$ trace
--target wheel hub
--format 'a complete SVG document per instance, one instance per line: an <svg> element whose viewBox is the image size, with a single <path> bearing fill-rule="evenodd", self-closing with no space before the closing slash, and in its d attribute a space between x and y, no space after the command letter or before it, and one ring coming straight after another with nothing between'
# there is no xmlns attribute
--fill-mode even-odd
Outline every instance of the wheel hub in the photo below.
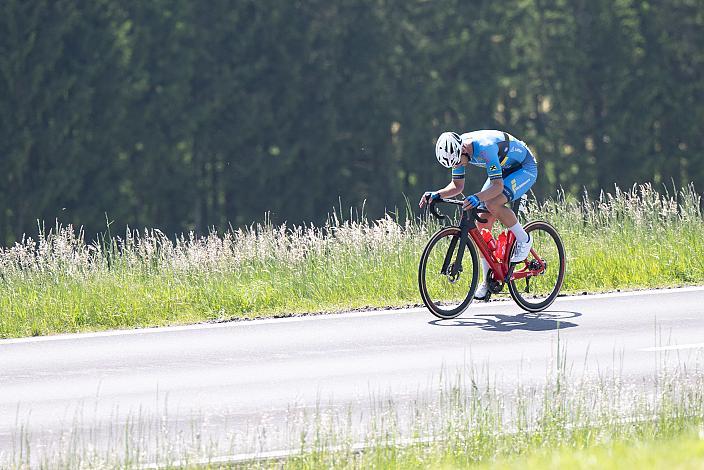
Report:
<svg viewBox="0 0 704 470"><path fill-rule="evenodd" d="M452 284L454 284L458 282L461 276L462 271L461 267L455 275L451 274L453 271L455 263L452 263L448 268L447 275L448 281Z"/></svg>

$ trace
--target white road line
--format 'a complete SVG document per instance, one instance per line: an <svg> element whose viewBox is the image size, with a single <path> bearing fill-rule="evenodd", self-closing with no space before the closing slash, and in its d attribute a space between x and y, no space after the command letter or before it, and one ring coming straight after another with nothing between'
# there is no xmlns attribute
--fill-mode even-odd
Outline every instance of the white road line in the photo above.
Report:
<svg viewBox="0 0 704 470"><path fill-rule="evenodd" d="M700 343L696 344L688 344L667 346L655 347L641 349L638 351L652 352L667 351L676 350L699 349L704 349L704 343Z"/></svg>
<svg viewBox="0 0 704 470"><path fill-rule="evenodd" d="M322 320L330 320L344 318L360 318L427 311L424 306L414 308L402 308L329 314L310 314L291 317L274 318L240 321L236 320L219 323L207 323L138 329L113 330L100 332L86 333L63 334L48 336L6 339L0 341L0 346L14 344L107 337L115 336L151 334L170 332L213 329L237 326L244 327L264 324ZM572 301L586 301L596 299L673 294L704 291L704 286L692 286L692 287L643 290L587 295L574 295L557 298L557 303ZM486 303L473 303L470 308L474 310L495 307L495 306L513 302L509 299Z"/></svg>

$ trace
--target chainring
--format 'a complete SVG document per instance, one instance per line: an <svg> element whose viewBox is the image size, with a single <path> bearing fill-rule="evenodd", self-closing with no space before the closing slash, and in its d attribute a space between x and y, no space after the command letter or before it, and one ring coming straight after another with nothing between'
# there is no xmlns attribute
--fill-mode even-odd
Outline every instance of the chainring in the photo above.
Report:
<svg viewBox="0 0 704 470"><path fill-rule="evenodd" d="M493 271L490 269L487 275L488 279L488 287L489 291L493 294L498 294L503 290L504 284L503 282L497 281L494 277Z"/></svg>

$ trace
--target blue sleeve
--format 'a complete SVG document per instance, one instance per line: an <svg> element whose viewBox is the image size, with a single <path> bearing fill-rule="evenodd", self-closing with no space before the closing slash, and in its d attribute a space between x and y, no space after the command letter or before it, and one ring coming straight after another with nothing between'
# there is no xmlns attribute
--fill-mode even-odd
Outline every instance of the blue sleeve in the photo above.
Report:
<svg viewBox="0 0 704 470"><path fill-rule="evenodd" d="M487 174L490 180L500 179L503 177L501 165L499 161L498 154L498 148L496 145L492 145L488 150L482 152L486 165Z"/></svg>
<svg viewBox="0 0 704 470"><path fill-rule="evenodd" d="M466 166L462 165L460 166L452 169L451 173L452 175L452 179L464 179L465 177L465 167Z"/></svg>

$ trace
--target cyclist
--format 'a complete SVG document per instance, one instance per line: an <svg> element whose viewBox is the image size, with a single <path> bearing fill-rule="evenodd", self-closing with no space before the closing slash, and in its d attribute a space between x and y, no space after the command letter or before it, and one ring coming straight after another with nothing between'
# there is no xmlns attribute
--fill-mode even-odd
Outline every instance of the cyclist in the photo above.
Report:
<svg viewBox="0 0 704 470"><path fill-rule="evenodd" d="M514 212L504 204L517 200L529 190L535 182L538 174L536 161L527 145L508 133L496 130L478 130L460 135L454 132L443 132L436 142L436 158L444 166L452 169L452 180L447 186L439 190L425 192L418 203L421 208L431 199L451 197L461 193L464 188L465 169L469 164L486 168L488 178L480 191L464 198L463 210L479 207L489 210L490 214L486 214L487 224L477 223L479 229L492 227L497 217L516 236L516 244L510 262L516 263L525 259L530 251L533 242L518 220ZM483 282L477 289L474 298L482 300L488 297L488 273L490 266L482 256Z"/></svg>

